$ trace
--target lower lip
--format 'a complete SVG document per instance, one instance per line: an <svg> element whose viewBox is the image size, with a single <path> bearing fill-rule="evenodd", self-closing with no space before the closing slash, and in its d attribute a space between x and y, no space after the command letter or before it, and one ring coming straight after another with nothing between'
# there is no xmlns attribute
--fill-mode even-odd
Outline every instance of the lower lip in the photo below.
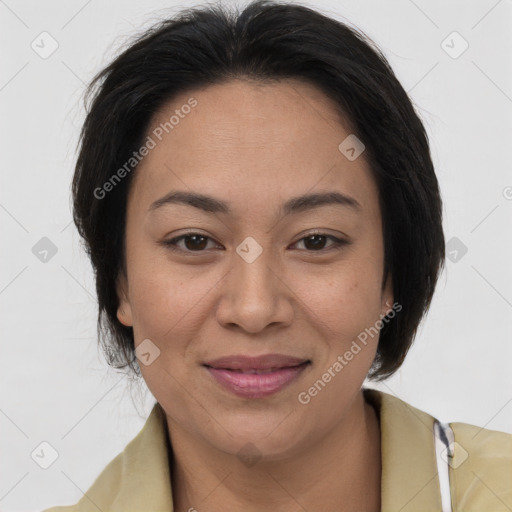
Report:
<svg viewBox="0 0 512 512"><path fill-rule="evenodd" d="M250 374L232 371L224 369L219 369L206 366L206 368L209 372L216 380L220 384L225 388L237 395L246 398L262 398L273 394L283 389L301 374L310 363L305 363L298 366L279 369L268 373L260 374Z"/></svg>

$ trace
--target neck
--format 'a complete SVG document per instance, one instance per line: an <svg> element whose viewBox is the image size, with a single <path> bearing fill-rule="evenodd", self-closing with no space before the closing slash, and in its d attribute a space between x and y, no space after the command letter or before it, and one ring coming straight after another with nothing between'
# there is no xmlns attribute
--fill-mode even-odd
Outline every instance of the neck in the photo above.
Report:
<svg viewBox="0 0 512 512"><path fill-rule="evenodd" d="M364 393L360 392L341 421L317 442L308 444L308 448L286 459L274 460L262 459L250 467L242 464L237 456L221 452L181 427L168 417L167 422L172 449L171 468L174 512L182 512L207 510L214 512L229 510L243 510L247 512L266 510L278 510L282 512L305 510L376 512L380 510L380 496L381 460L379 419L374 408L364 400Z"/></svg>

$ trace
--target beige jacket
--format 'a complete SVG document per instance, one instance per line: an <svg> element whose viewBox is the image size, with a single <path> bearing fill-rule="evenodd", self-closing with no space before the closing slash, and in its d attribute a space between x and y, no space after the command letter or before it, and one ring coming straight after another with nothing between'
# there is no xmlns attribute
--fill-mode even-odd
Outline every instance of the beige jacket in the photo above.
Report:
<svg viewBox="0 0 512 512"><path fill-rule="evenodd" d="M449 460L444 469L449 478L451 512L512 512L512 435L461 423L450 424L454 437L449 445L454 451L452 459L445 456L436 458L436 443L433 431L435 418L426 413L387 393L365 389L365 397L378 409L380 418L382 461L381 496L382 512L443 512L440 492L443 469L437 463ZM118 456L109 463L77 504L64 507L53 507L43 512L173 512L168 453L168 441L164 411L157 402L143 428Z"/></svg>

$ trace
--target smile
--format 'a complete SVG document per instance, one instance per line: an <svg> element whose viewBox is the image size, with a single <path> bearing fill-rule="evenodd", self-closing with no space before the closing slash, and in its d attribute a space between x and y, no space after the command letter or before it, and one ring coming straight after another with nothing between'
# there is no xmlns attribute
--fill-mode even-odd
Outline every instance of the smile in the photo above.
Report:
<svg viewBox="0 0 512 512"><path fill-rule="evenodd" d="M216 382L226 389L238 396L246 398L263 398L274 394L280 391L297 379L311 362L306 361L298 365L286 367L259 369L252 368L242 369L215 368L207 365L203 365Z"/></svg>

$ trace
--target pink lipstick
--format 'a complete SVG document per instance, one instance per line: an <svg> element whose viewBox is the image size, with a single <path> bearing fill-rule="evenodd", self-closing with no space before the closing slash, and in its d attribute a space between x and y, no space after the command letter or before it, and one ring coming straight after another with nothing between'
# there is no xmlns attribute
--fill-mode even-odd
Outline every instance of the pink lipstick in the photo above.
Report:
<svg viewBox="0 0 512 512"><path fill-rule="evenodd" d="M212 376L221 386L239 396L246 398L262 398L273 394L283 389L299 376L310 363L307 359L277 354L267 354L262 356L252 357L241 355L229 356L210 361L203 364Z"/></svg>

